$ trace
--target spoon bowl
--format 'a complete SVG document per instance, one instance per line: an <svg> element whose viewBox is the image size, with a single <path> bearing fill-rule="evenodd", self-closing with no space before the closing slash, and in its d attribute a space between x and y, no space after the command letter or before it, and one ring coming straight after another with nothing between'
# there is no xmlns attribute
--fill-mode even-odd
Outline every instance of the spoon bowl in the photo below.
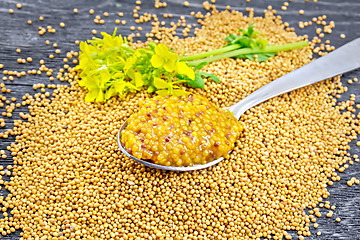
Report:
<svg viewBox="0 0 360 240"><path fill-rule="evenodd" d="M357 38L332 52L322 57L275 80L258 89L237 103L227 108L225 108L232 112L238 120L244 112L253 107L269 99L284 93L333 77L360 67L360 38ZM174 171L190 171L203 169L215 165L225 158L222 157L205 164L183 167L166 166L155 164L145 160L136 158L128 152L126 150L121 143L121 132L127 127L127 119L121 127L117 135L117 142L120 149L125 155L134 160L149 167L165 170Z"/></svg>
<svg viewBox="0 0 360 240"><path fill-rule="evenodd" d="M126 150L121 143L121 133L127 126L127 119L122 125L117 135L117 143L121 151L128 157L146 166L163 170L176 171L189 171L198 170L202 169L207 168L216 164L223 160L223 157L217 159L212 161L205 164L197 165L186 167L181 167L167 166L155 164L148 161L137 158L132 155L127 151Z"/></svg>

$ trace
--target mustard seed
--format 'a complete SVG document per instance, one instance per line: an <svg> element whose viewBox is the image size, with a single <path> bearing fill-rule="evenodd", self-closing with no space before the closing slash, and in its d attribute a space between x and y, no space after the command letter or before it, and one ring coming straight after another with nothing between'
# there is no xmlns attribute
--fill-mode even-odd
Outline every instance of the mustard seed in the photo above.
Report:
<svg viewBox="0 0 360 240"><path fill-rule="evenodd" d="M353 100L341 102L336 97L347 90L342 84L339 76L269 100L245 112L240 120L244 125L244 131L237 140L233 152L217 165L201 171L182 173L160 171L142 166L123 155L116 144L116 134L122 123L139 110L139 102L150 99L151 95L144 91L132 93L122 99L114 95L106 104L84 102L87 91L78 85L79 73L69 64L65 66L55 75L48 78L67 81L70 85L34 84L34 89L41 90L33 96L27 94L22 98L21 106L28 106L30 114L19 113L24 122L15 122L13 130L0 133L1 139L14 135L20 138L8 147L14 164L12 177L5 187L13 197L1 198L2 210L11 211L12 217L0 224L4 235L10 234L12 229L21 227L23 240L37 237L41 239L51 234L53 239L75 239L83 237L91 239L119 239L123 238L156 239L233 239L290 238L287 230L297 230L300 239L310 235L310 224L316 221L315 215L307 215L301 209L314 208L330 194L326 188L329 178L334 181L341 180L335 171L349 161L348 150L349 144L360 130L358 124L359 119L347 108L354 107ZM184 88L192 94L199 94L220 108L228 107L265 84L311 61L313 52L311 47L275 55L271 61L261 62L238 59L226 59L204 66L203 71L213 73L221 78L221 82L206 81L204 89ZM193 54L222 47L224 34L239 28L246 28L250 20L255 22L256 29L265 34L271 44L281 44L307 38L284 30L286 27L269 8L264 17L251 18L236 11L215 12L200 19L202 26L195 33L195 37L180 39L173 35L177 22L168 28L155 24L147 37L163 42L179 53ZM52 72L44 66L27 72L32 74ZM17 76L19 72L3 70L3 75L7 77ZM142 21L156 18L150 14L142 17ZM70 61L76 60L76 53L69 52ZM130 42L131 46L145 46L140 42ZM2 95L1 104L11 101ZM1 115L13 112L9 106ZM54 90L53 94L47 93L45 86ZM165 5L156 0L155 4L160 8ZM309 44L322 43L320 38ZM312 214L320 215L318 207ZM8 175L2 167L0 174ZM4 84L2 91L7 92ZM325 202L325 208L331 204Z"/></svg>

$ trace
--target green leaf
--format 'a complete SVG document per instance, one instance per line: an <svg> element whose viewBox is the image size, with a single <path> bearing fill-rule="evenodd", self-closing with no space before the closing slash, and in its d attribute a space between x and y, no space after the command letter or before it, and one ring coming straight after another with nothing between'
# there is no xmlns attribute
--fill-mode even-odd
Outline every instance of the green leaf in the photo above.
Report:
<svg viewBox="0 0 360 240"><path fill-rule="evenodd" d="M251 23L248 28L247 31L244 31L243 34L244 35L251 37L252 37L253 33L254 35L254 31L253 27L254 23Z"/></svg>
<svg viewBox="0 0 360 240"><path fill-rule="evenodd" d="M170 84L164 80L160 78L156 78L158 77L154 78L154 84L155 88L159 89L163 89L171 87L170 86Z"/></svg>
<svg viewBox="0 0 360 240"><path fill-rule="evenodd" d="M237 44L240 45L240 48L249 48L253 49L255 48L264 49L267 45L267 41L265 37L261 37L261 34L253 28L254 23L251 23L248 27L247 29L239 29L239 35L229 34L230 35L224 39L229 43L226 46Z"/></svg>
<svg viewBox="0 0 360 240"><path fill-rule="evenodd" d="M258 57L258 62L262 62L267 61L270 57L274 57L276 53L259 53L255 55L259 56Z"/></svg>
<svg viewBox="0 0 360 240"><path fill-rule="evenodd" d="M234 41L237 37L238 36L230 33L224 40L228 42L230 42Z"/></svg>
<svg viewBox="0 0 360 240"><path fill-rule="evenodd" d="M248 59L252 61L256 60L255 59L255 55L259 56L258 57L258 62L263 62L269 60L270 57L273 57L277 54L275 53L256 53L252 54L244 54L236 56L235 58Z"/></svg>
<svg viewBox="0 0 360 240"><path fill-rule="evenodd" d="M203 79L202 78L200 73L199 72L195 74L195 78L194 80L188 79L188 81L186 83L190 86L194 88L199 88L204 89L205 84Z"/></svg>
<svg viewBox="0 0 360 240"><path fill-rule="evenodd" d="M242 55L238 55L233 58L235 58L248 59L252 61L256 60L255 59L254 54L240 54Z"/></svg>
<svg viewBox="0 0 360 240"><path fill-rule="evenodd" d="M196 71L201 69L203 67L209 63L206 62L203 62L199 63L199 64L195 66L195 69Z"/></svg>
<svg viewBox="0 0 360 240"><path fill-rule="evenodd" d="M210 79L218 83L220 83L220 80L216 75L204 72L199 72L200 75L201 73L201 75Z"/></svg>

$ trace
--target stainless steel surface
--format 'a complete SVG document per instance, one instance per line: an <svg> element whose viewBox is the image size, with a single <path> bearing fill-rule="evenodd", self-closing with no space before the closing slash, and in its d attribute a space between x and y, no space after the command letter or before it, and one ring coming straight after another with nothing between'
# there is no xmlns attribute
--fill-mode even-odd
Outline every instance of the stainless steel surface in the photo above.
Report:
<svg viewBox="0 0 360 240"><path fill-rule="evenodd" d="M357 38L332 52L290 73L283 76L260 88L237 103L227 108L233 113L237 119L247 110L269 99L284 93L324 80L355 69L360 68L360 38ZM220 158L203 165L197 165L189 167L176 167L159 165L148 162L137 158L128 153L123 147L121 143L121 131L128 125L126 120L118 132L117 138L117 142L120 149L125 155L132 159L149 167L165 170L174 171L190 171L203 169L215 165L224 159Z"/></svg>

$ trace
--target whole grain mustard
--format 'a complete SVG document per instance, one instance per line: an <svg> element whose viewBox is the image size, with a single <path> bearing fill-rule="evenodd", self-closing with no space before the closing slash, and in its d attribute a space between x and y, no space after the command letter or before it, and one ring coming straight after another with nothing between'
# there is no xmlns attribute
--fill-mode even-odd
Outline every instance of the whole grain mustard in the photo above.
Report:
<svg viewBox="0 0 360 240"><path fill-rule="evenodd" d="M189 166L206 163L227 155L229 151L233 149L236 141L241 133L243 129L242 125L229 110L219 108L205 97L198 95L189 95L182 97L165 97L157 96L141 103L139 112L134 114L129 118L127 127L123 130L122 134L121 141L129 153L138 158L148 160L156 164L168 166Z"/></svg>

